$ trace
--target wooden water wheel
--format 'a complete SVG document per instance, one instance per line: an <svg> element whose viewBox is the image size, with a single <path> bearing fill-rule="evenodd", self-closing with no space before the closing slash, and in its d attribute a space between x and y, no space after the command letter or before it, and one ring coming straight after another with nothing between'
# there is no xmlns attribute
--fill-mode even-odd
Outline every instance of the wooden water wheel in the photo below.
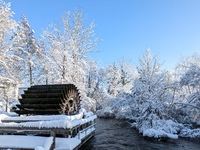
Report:
<svg viewBox="0 0 200 150"><path fill-rule="evenodd" d="M80 108L80 98L78 90L75 85L71 84L57 84L53 85L38 85L32 86L23 94L21 99L19 99L20 104L16 105L19 109L13 110L20 115L22 114L31 115L41 115L60 114L73 115L78 113Z"/></svg>

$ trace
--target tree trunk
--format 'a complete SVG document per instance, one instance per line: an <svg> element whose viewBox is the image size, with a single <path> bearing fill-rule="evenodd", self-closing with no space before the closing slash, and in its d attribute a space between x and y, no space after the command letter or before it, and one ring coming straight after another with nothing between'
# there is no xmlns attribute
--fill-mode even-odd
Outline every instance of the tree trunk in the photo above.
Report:
<svg viewBox="0 0 200 150"><path fill-rule="evenodd" d="M29 70L30 68L30 86L34 85L33 84L32 79L32 67L31 64Z"/></svg>

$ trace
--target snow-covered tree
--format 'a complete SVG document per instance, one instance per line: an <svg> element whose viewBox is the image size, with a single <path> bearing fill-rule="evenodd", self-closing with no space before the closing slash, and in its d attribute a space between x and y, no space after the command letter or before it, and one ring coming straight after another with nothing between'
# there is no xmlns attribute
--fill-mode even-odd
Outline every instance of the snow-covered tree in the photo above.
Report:
<svg viewBox="0 0 200 150"><path fill-rule="evenodd" d="M87 80L86 84L87 88L86 87L87 92L87 96L94 100L96 103L97 110L98 108L99 110L102 106L102 102L106 99L107 99L108 94L107 93L105 90L104 84L105 78L105 72L104 68L97 68L97 64L92 60L90 60L91 62L88 69L87 70Z"/></svg>
<svg viewBox="0 0 200 150"><path fill-rule="evenodd" d="M62 77L63 82L76 82L74 83L84 82L86 74L84 69L87 65L87 62L82 59L88 56L86 55L90 52L95 52L97 51L93 48L97 45L98 39L99 38L95 38L95 34L93 30L94 25L95 26L93 22L87 27L86 26L83 21L84 21L83 11L81 9L79 10L75 9L75 11L71 17L69 10L63 15L62 16L62 25L61 27L57 20L56 19L56 24L49 25L51 30L47 30L43 32L44 37L48 40L47 44L49 44L49 52L54 61L59 68L60 72L58 78Z"/></svg>
<svg viewBox="0 0 200 150"><path fill-rule="evenodd" d="M53 58L50 54L48 48L48 43L47 45L46 40L43 36L39 36L41 37L38 40L38 51L37 56L39 64L37 68L37 69L39 73L37 77L37 80L38 84L44 84L48 85L49 84L53 84L55 82L54 80L58 74L55 73L57 73L56 69L56 65Z"/></svg>
<svg viewBox="0 0 200 150"><path fill-rule="evenodd" d="M6 3L1 0L0 1L0 19L1 17L0 26L0 85L1 89L0 90L2 103L6 104L7 108L8 108L9 103L13 101L13 98L17 99L18 93L19 77L16 64L20 59L20 58L14 55L12 47L12 40L10 40L13 33L16 29L17 24L13 18L13 13L10 8L10 3Z"/></svg>
<svg viewBox="0 0 200 150"><path fill-rule="evenodd" d="M191 65L183 75L181 76L179 84L180 84L181 90L179 93L184 93L182 97L178 97L177 99L178 100L174 103L178 105L177 107L180 115L180 117L184 123L194 123L199 120L200 120L199 115L200 117L200 94L199 90L200 82L200 67L196 64L191 64ZM184 92L184 89L189 89L189 94L186 90L186 92ZM179 96L181 94L177 95Z"/></svg>
<svg viewBox="0 0 200 150"><path fill-rule="evenodd" d="M117 66L115 62L113 64L106 67L105 78L104 83L107 90L107 91L111 96L116 97L119 92L122 91L123 87L122 89L121 75L119 69L118 70Z"/></svg>
<svg viewBox="0 0 200 150"><path fill-rule="evenodd" d="M181 75L182 76L191 66L196 65L199 67L200 67L200 55L197 53L192 54L194 55L188 56L182 56L179 61L174 68L175 70L176 75L177 79L179 79Z"/></svg>
<svg viewBox="0 0 200 150"><path fill-rule="evenodd" d="M22 67L20 68L22 69L26 79L28 80L30 85L33 85L34 83L34 75L36 71L34 70L36 70L38 46L36 42L36 38L34 36L34 32L29 23L25 15L23 14L20 21L18 26L18 30L17 30L12 38L13 42L14 52L15 56L21 57L22 61L21 60L18 64L18 67Z"/></svg>
<svg viewBox="0 0 200 150"><path fill-rule="evenodd" d="M86 97L88 93L86 92L89 90L91 83L88 80L88 73L92 71L90 67L91 61L87 59L88 53L93 52L98 52L95 48L98 42L98 39L95 34L93 29L95 26L93 21L88 27L84 23L85 18L83 14L83 10L79 9L75 9L75 12L71 15L69 11L62 15L62 23L61 25L57 19L55 24L51 24L48 29L44 30L42 36L45 41L43 47L45 47L47 54L52 61L50 66L52 69L50 71L46 69L46 73L54 72L55 77L51 79L51 83L68 83L70 82L76 84L81 91L82 97ZM87 84L90 83L89 87Z"/></svg>
<svg viewBox="0 0 200 150"><path fill-rule="evenodd" d="M198 91L200 87L199 88L200 84L200 67L197 66L197 65L194 65L190 66L190 67L181 78L180 80L180 84L183 86L188 86L192 87L192 88L197 90Z"/></svg>
<svg viewBox="0 0 200 150"><path fill-rule="evenodd" d="M184 107L186 107L186 103L194 102L193 99L198 99L199 83L199 77L200 59L200 55L197 53L196 53L191 56L183 57L181 57L180 61L175 67L175 75L176 75L175 79L174 83L175 82L178 88L176 88L176 93L174 96L176 99L176 103L179 102L184 103ZM179 108L182 109L182 107ZM186 112L185 109L184 111ZM189 109L191 109L190 107Z"/></svg>
<svg viewBox="0 0 200 150"><path fill-rule="evenodd" d="M0 25L0 40L1 48L6 45L7 41L12 33L14 28L15 28L16 24L16 23L12 18L14 13L11 11L10 7L10 3L6 3L2 0L0 0L0 16L1 20Z"/></svg>
<svg viewBox="0 0 200 150"><path fill-rule="evenodd" d="M83 13L83 11L84 10L75 8L73 15L71 15L69 11L68 11L64 13L66 14L62 15L63 29L67 32L68 40L69 38L69 43L70 51L73 57L74 61L74 63L84 58L88 57L87 54L91 52L97 52L97 50L95 48L97 44L99 41L98 36L97 38L93 29L95 26L94 21L88 26L87 27L84 23L84 19L86 19L86 18Z"/></svg>
<svg viewBox="0 0 200 150"><path fill-rule="evenodd" d="M1 77L0 81L3 80L5 79L3 78L7 78L7 80L12 80L8 77L10 77L9 72L10 74L10 70L13 60L14 56L12 54L10 55L9 56L11 48L10 45L10 38L12 34L15 29L16 25L16 23L13 18L12 19L14 13L11 11L10 7L10 3L6 3L1 0L0 1L0 19L1 17L0 26L0 73Z"/></svg>
<svg viewBox="0 0 200 150"><path fill-rule="evenodd" d="M98 73L97 64L92 60L90 60L90 62L88 66L87 73L86 84L87 88L86 86L87 92L87 96L91 98L94 96L94 93L96 89L98 86L98 78L97 80Z"/></svg>
<svg viewBox="0 0 200 150"><path fill-rule="evenodd" d="M138 100L145 101L164 101L165 99L166 94L169 84L168 86L167 76L168 72L165 70L161 70L161 63L158 62L157 56L152 56L152 55L149 48L147 48L146 53L145 55L140 58L140 65L139 67L137 66L138 73L139 77L134 80L134 84L132 90L132 94L136 96L138 96Z"/></svg>
<svg viewBox="0 0 200 150"><path fill-rule="evenodd" d="M122 90L126 92L130 92L130 90L132 87L133 82L134 78L138 77L137 76L137 72L135 68L130 62L126 61L123 58L119 60L117 65L121 75L121 81L120 81L122 85Z"/></svg>

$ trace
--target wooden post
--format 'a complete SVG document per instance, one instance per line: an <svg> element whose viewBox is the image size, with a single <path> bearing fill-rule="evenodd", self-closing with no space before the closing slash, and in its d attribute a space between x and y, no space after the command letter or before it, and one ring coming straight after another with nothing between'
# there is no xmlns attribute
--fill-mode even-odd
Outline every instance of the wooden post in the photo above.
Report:
<svg viewBox="0 0 200 150"><path fill-rule="evenodd" d="M8 112L8 97L7 95L6 104L6 112Z"/></svg>
<svg viewBox="0 0 200 150"><path fill-rule="evenodd" d="M54 137L53 138L53 142L51 147L50 150L53 150L55 147L55 133L56 132L52 131L50 132L50 136Z"/></svg>
<svg viewBox="0 0 200 150"><path fill-rule="evenodd" d="M80 125L78 128L78 139L80 139Z"/></svg>

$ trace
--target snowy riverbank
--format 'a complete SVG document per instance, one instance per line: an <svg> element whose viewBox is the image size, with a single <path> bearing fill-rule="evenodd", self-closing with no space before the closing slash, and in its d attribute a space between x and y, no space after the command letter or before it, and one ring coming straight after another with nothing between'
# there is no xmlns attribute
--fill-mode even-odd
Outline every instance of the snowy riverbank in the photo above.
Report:
<svg viewBox="0 0 200 150"><path fill-rule="evenodd" d="M137 101L133 95L125 92L121 92L117 97L117 98L108 99L107 102L109 105L100 110L97 111L97 116L100 117L114 117L117 119L125 119L129 120L128 122L131 126L135 128L145 137L155 138L160 140L168 138L177 139L178 139L178 136L184 137L195 138L200 138L200 128L198 128L194 129L193 126L194 122L197 126L199 122L199 120L194 121L189 123L183 123L185 122L180 120L186 119L187 116L184 117L180 112L179 107L175 106L176 105L172 106L171 104L162 102L152 102L140 103L140 101Z"/></svg>

